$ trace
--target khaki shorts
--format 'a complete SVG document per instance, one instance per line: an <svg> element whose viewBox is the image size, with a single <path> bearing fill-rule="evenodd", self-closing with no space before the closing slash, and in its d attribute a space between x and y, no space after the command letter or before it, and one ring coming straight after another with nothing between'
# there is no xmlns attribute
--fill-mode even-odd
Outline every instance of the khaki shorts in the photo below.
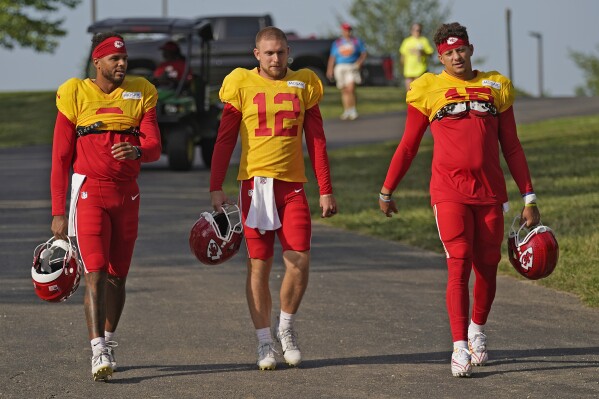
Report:
<svg viewBox="0 0 599 399"><path fill-rule="evenodd" d="M357 85L361 84L362 82L360 71L356 64L339 64L335 65L334 70L334 76L336 83L337 88L341 89L350 84L353 83Z"/></svg>

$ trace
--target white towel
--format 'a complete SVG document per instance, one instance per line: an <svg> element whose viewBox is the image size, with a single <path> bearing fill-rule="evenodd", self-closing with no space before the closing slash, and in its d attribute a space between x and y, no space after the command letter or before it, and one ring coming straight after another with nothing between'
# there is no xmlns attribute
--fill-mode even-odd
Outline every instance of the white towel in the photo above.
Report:
<svg viewBox="0 0 599 399"><path fill-rule="evenodd" d="M273 183L273 178L255 176L254 179L254 187L250 206L247 218L245 223L247 227L259 229L261 234L268 230L276 230L282 226L279 218L274 196Z"/></svg>
<svg viewBox="0 0 599 399"><path fill-rule="evenodd" d="M68 236L72 237L76 235L75 227L76 211L76 206L79 195L80 189L86 177L87 176L76 173L73 173L71 181L71 192L69 213L68 226Z"/></svg>

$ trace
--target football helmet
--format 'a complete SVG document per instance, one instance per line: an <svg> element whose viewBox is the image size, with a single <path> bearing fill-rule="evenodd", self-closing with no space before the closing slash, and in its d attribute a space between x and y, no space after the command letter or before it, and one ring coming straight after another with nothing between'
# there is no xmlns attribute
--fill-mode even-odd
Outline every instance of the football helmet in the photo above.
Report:
<svg viewBox="0 0 599 399"><path fill-rule="evenodd" d="M557 240L552 230L548 227L540 224L531 229L526 229L524 224L517 230L515 229L520 218L518 215L512 224L508 238L508 254L510 262L515 269L523 276L531 280L535 280L547 277L554 271L559 257L559 249ZM526 233L523 239L519 239L522 232Z"/></svg>
<svg viewBox="0 0 599 399"><path fill-rule="evenodd" d="M79 258L77 247L72 243L70 237L67 241L53 238L37 246L34 251L33 264L31 271L32 279L36 294L40 299L51 302L59 302L64 301L72 295L77 289L79 285L83 271L82 263Z"/></svg>
<svg viewBox="0 0 599 399"><path fill-rule="evenodd" d="M190 249L199 261L207 265L216 265L224 262L236 254L240 248L243 235L243 230L241 218L241 213L237 205L223 204L223 212L203 212L198 220L196 221L191 230L189 239Z"/></svg>

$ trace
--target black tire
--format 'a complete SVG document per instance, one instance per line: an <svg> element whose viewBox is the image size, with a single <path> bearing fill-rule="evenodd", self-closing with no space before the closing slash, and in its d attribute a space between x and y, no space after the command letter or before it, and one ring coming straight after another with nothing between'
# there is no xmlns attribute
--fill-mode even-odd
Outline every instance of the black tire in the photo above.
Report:
<svg viewBox="0 0 599 399"><path fill-rule="evenodd" d="M191 127L186 125L176 125L169 129L168 134L167 150L168 162L170 169L180 171L187 171L191 169L194 163L195 147L193 140Z"/></svg>
<svg viewBox="0 0 599 399"><path fill-rule="evenodd" d="M202 159L206 167L206 168L210 169L211 165L211 162L215 145L216 139L217 138L206 138L201 141L201 149Z"/></svg>

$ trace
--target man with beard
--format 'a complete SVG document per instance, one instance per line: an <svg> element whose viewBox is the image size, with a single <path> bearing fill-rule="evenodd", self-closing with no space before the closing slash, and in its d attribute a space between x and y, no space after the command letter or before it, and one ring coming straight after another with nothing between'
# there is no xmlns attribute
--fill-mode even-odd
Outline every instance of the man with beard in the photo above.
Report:
<svg viewBox="0 0 599 399"><path fill-rule="evenodd" d="M305 69L294 71L288 68L289 47L286 35L279 28L267 27L257 33L254 54L260 66L251 70L237 68L226 77L219 94L224 107L213 157L210 190L212 207L217 211L222 211L222 205L228 201L222 187L237 138L241 137L242 150L237 179L240 183L239 199L248 253L246 289L247 300L258 342L258 369L271 370L276 367L272 334L270 330L272 302L269 285L269 278L273 263L273 250L275 235L279 238L283 251L283 262L286 269L280 291L281 312L274 334L281 345L285 361L292 366L300 365L301 355L294 326L295 317L308 283L311 236L311 218L304 187L306 180L303 157L302 132L319 186L321 217L332 217L338 210L333 196L323 124L318 104L323 95L322 83L312 71Z"/></svg>
<svg viewBox="0 0 599 399"><path fill-rule="evenodd" d="M160 134L156 118L157 90L145 78L126 78L127 54L123 37L113 32L96 34L92 40L92 61L97 75L95 79L70 79L58 88L56 99L58 111L54 131L51 175L52 219L51 230L57 239L66 239L67 235L75 236L85 270L85 285L84 306L92 352L92 372L94 380L108 380L116 368L114 353L114 336L125 302L125 285L137 236L140 195L136 180L142 162L156 161L161 153ZM73 171L71 186L71 201L68 221L65 213L66 195L71 167Z"/></svg>

